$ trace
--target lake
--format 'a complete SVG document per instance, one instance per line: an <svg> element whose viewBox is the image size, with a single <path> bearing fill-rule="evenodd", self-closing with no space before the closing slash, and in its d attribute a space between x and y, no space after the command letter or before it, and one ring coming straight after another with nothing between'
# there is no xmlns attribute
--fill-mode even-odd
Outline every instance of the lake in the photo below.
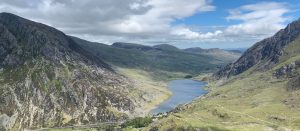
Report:
<svg viewBox="0 0 300 131"><path fill-rule="evenodd" d="M150 112L151 114L164 113L169 111L173 109L177 106L181 104L185 104L191 102L196 98L207 93L208 93L208 91L203 89L207 84L206 82L199 81L187 79L183 79L181 80L177 80L171 81L168 85L169 90L172 92L172 96L167 100L159 105L154 109Z"/></svg>

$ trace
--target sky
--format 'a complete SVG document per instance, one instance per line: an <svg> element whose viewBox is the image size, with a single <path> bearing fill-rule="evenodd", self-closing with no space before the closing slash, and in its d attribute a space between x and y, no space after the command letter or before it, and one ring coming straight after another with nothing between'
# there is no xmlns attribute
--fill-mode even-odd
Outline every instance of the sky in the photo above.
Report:
<svg viewBox="0 0 300 131"><path fill-rule="evenodd" d="M271 36L291 22L300 18L300 0L0 0L0 12L9 12L34 21L43 23L56 28L70 35L91 41L109 44L116 42L129 42L147 45L166 44L170 44L182 48L196 47L207 48L246 48L263 39Z"/></svg>

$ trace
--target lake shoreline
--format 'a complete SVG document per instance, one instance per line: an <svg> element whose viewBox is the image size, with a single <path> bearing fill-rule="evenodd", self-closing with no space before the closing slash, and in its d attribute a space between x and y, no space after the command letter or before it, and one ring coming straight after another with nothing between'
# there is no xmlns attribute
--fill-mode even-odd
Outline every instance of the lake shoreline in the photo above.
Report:
<svg viewBox="0 0 300 131"><path fill-rule="evenodd" d="M163 102L157 106L148 113L151 115L153 115L161 113L165 113L170 111L174 109L178 106L183 104L187 104L200 97L208 93L208 91L204 88L209 84L206 82L197 80L189 79L177 79L179 80L174 80L169 82L167 86L168 86L168 91L169 89L172 93L172 95L167 99Z"/></svg>

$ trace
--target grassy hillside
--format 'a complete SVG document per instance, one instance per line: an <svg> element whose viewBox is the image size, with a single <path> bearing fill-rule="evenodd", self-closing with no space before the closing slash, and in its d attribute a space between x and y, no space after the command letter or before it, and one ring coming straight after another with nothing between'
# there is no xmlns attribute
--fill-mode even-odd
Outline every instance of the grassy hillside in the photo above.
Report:
<svg viewBox="0 0 300 131"><path fill-rule="evenodd" d="M129 43L118 43L115 45L111 46L103 44L90 42L82 40L77 38L72 38L84 48L89 51L96 55L100 58L109 63L116 66L126 68L133 68L140 69L153 72L154 71L182 72L192 74L196 74L204 72L212 72L216 70L220 66L227 64L229 61L220 60L210 56L190 53L179 50L170 50L153 47L147 46L143 46L135 44L130 45ZM165 46L162 48L166 48Z"/></svg>
<svg viewBox="0 0 300 131"><path fill-rule="evenodd" d="M283 49L284 53L280 58L278 63L270 70L264 72L254 71L258 65L254 66L241 74L237 76L233 77L226 81L211 81L207 89L210 90L210 93L188 105L179 108L173 113L155 122L149 127L143 130L156 129L162 130L173 129L192 129L215 130L238 130L242 131L265 130L300 130L300 98L299 81L298 77L300 72L298 67L294 63L300 60L300 39L298 38ZM285 74L281 74L280 77L276 75L280 69L286 69ZM291 84L294 87L290 89Z"/></svg>
<svg viewBox="0 0 300 131"><path fill-rule="evenodd" d="M300 111L292 105L288 105L284 102L287 100L299 100L299 91L293 92L289 92L284 88L287 81L281 81L270 78L271 73L265 74L261 74L259 73L246 78L242 78L239 80L234 80L223 86L210 85L209 89L212 91L209 94L187 106L177 113L172 114L166 118L160 120L152 125L152 127L159 127L160 129L164 129L180 127L207 128L229 130L256 130L279 129L300 129Z"/></svg>

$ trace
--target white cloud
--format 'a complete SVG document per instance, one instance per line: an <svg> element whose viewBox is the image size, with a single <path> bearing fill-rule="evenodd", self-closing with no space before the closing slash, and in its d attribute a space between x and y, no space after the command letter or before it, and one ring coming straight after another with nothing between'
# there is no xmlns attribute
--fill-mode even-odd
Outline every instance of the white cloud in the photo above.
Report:
<svg viewBox="0 0 300 131"><path fill-rule="evenodd" d="M72 34L78 36L90 36L87 38L99 37L113 38L105 36L126 37L129 39L140 37L141 39L148 38L168 37L173 29L171 23L177 19L182 19L193 15L199 12L212 11L215 7L211 4L210 0L41 0L30 0L26 1L22 0L11 0L7 1L0 1L0 11L6 11L53 26L69 34ZM92 38L97 39L99 38Z"/></svg>
<svg viewBox="0 0 300 131"><path fill-rule="evenodd" d="M283 15L289 12L289 10L284 3L271 2L267 3L268 2L263 2L261 3L246 5L236 9L230 10L230 15L226 18L229 20L238 20L243 21L239 24L230 26L224 31L228 35L248 35L265 37L273 34L285 26L285 22L289 19Z"/></svg>
<svg viewBox="0 0 300 131"><path fill-rule="evenodd" d="M215 29L215 31L203 33L196 31L192 31L191 29L184 27L179 28L175 28L172 32L173 35L177 35L193 41L204 42L218 42L237 43L241 43L246 41L254 43L255 42L272 35L284 27L286 23L290 20L289 17L284 16L290 11L287 7L287 4L283 3L275 2L263 2L254 4L244 5L240 7L229 11L229 16L225 18L229 21L239 21L240 24L230 25L222 29Z"/></svg>
<svg viewBox="0 0 300 131"><path fill-rule="evenodd" d="M215 31L216 32L211 32L203 33L191 31L189 28L181 27L177 28L175 28L171 33L171 34L179 36L182 36L188 39L194 39L205 40L209 40L213 38L219 37L223 32L219 30Z"/></svg>
<svg viewBox="0 0 300 131"><path fill-rule="evenodd" d="M189 17L201 12L215 11L216 7L212 4L212 0L0 0L0 11L14 13L23 17L27 18L53 26L63 31L68 34L94 41L110 43L117 41L137 42L141 43L148 42L152 42L159 43L160 41L166 43L199 43L203 42L228 43L232 43L246 41L255 41L267 36L271 35L284 26L289 18L284 15L290 11L285 3L273 2L267 2L245 5L229 11L229 16L225 18L230 22L238 20L239 24L215 29L213 25L209 31L198 30L188 25L173 25L172 22Z"/></svg>
<svg viewBox="0 0 300 131"><path fill-rule="evenodd" d="M129 6L132 4L142 4L147 1L135 0L72 0L26 0L28 1L20 0L10 0L6 1L0 1L0 11L5 12L9 12L14 13L21 16L54 26L55 27L61 29L67 33L90 34L108 34L115 33L106 26L122 21L128 17L134 15L143 14L148 11L148 7L141 7L133 9Z"/></svg>
<svg viewBox="0 0 300 131"><path fill-rule="evenodd" d="M147 33L151 34L156 33L166 33L171 30L172 27L171 24L174 20L179 19L185 18L193 15L199 12L210 11L214 10L215 7L211 5L210 4L207 0L172 0L150 0L148 1L142 5L138 5L134 4L132 8L138 8L138 6L148 7L152 7L144 14L140 15L132 15L128 17L129 18L119 23L113 24L112 27L114 30L119 31L125 33Z"/></svg>

